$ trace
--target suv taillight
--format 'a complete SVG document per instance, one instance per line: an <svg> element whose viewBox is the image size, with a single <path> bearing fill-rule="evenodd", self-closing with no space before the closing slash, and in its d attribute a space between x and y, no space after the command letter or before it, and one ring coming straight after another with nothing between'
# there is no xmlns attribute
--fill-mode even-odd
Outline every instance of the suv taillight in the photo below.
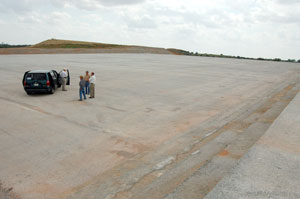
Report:
<svg viewBox="0 0 300 199"><path fill-rule="evenodd" d="M24 81L24 86L26 86L26 81Z"/></svg>
<svg viewBox="0 0 300 199"><path fill-rule="evenodd" d="M46 84L48 86L50 86L50 81L48 80Z"/></svg>

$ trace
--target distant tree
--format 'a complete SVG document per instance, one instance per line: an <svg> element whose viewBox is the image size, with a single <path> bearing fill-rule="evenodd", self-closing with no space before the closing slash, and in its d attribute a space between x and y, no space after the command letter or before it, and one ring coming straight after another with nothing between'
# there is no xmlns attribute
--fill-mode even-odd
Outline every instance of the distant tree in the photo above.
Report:
<svg viewBox="0 0 300 199"><path fill-rule="evenodd" d="M274 58L273 61L281 61L281 59L279 58Z"/></svg>
<svg viewBox="0 0 300 199"><path fill-rule="evenodd" d="M0 44L0 48L11 48L26 47L30 45L12 45L2 42Z"/></svg>
<svg viewBox="0 0 300 199"><path fill-rule="evenodd" d="M296 62L296 60L294 59L289 59L286 61L291 62Z"/></svg>
<svg viewBox="0 0 300 199"><path fill-rule="evenodd" d="M5 48L9 47L9 44L7 44L3 42L1 42L0 47L1 48Z"/></svg>
<svg viewBox="0 0 300 199"><path fill-rule="evenodd" d="M299 58L298 63L300 63L300 59Z"/></svg>

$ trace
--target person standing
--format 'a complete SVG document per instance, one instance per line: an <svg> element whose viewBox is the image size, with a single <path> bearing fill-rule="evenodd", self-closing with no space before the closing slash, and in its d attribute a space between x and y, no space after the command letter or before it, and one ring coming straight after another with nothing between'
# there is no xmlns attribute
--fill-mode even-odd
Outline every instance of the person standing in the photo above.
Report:
<svg viewBox="0 0 300 199"><path fill-rule="evenodd" d="M79 89L79 97L80 97L79 101L82 101L82 96L83 94L85 101L86 99L86 97L84 89L85 87L85 82L83 76L80 76Z"/></svg>
<svg viewBox="0 0 300 199"><path fill-rule="evenodd" d="M88 71L86 71L86 75L84 76L85 86L85 94L89 95L90 93L90 84L89 86L90 83L89 82L90 76Z"/></svg>
<svg viewBox="0 0 300 199"><path fill-rule="evenodd" d="M91 76L89 80L90 86L90 98L95 98L95 89L96 79L94 71L93 73L92 71Z"/></svg>
<svg viewBox="0 0 300 199"><path fill-rule="evenodd" d="M62 91L68 91L64 88L66 87L67 77L67 72L66 71L68 70L64 69L60 72L60 76L62 87Z"/></svg>

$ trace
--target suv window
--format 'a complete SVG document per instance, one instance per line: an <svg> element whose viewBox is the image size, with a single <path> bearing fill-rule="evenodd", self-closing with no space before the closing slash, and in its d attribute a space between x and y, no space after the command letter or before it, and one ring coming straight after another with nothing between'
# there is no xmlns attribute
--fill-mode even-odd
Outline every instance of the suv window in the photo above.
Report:
<svg viewBox="0 0 300 199"><path fill-rule="evenodd" d="M29 73L26 75L26 79L29 80L47 80L46 74L44 73Z"/></svg>
<svg viewBox="0 0 300 199"><path fill-rule="evenodd" d="M56 79L56 76L51 70L50 73L52 77L52 78Z"/></svg>

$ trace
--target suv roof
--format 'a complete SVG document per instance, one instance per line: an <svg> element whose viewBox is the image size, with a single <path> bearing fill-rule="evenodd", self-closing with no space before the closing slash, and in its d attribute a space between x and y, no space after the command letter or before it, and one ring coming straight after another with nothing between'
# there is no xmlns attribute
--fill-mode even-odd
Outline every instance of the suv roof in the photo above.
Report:
<svg viewBox="0 0 300 199"><path fill-rule="evenodd" d="M29 73L47 73L53 71L51 70L31 70L33 71L29 71Z"/></svg>

